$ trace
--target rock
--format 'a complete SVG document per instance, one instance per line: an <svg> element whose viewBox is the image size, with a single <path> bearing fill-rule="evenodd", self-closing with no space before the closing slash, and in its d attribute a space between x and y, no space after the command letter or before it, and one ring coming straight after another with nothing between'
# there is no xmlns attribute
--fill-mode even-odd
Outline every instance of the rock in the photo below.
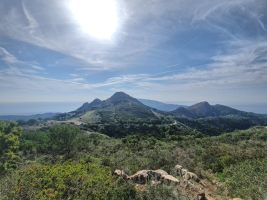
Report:
<svg viewBox="0 0 267 200"><path fill-rule="evenodd" d="M160 169L156 170L150 170L149 175L149 179L151 180L160 181L160 180L162 176L163 175L167 175L169 174L165 171Z"/></svg>
<svg viewBox="0 0 267 200"><path fill-rule="evenodd" d="M128 176L128 179L133 181L137 183L144 184L146 184L148 182L149 176L148 174L150 170L142 170L137 172L133 175L132 176Z"/></svg>
<svg viewBox="0 0 267 200"><path fill-rule="evenodd" d="M124 179L128 179L128 175L122 170L117 169L112 173L115 175L123 178Z"/></svg>
<svg viewBox="0 0 267 200"><path fill-rule="evenodd" d="M171 184L169 183L179 184L179 180L176 178L170 175L162 175L161 178L162 182L165 182Z"/></svg>
<svg viewBox="0 0 267 200"><path fill-rule="evenodd" d="M180 176L182 176L182 171L183 167L182 166L177 164L175 167L175 169L176 173Z"/></svg>
<svg viewBox="0 0 267 200"><path fill-rule="evenodd" d="M157 173L161 175L167 175L169 174L165 171L161 169L157 169L159 170L151 170L154 171L156 173Z"/></svg>
<svg viewBox="0 0 267 200"><path fill-rule="evenodd" d="M181 171L182 176L184 176L188 171L188 170L183 168Z"/></svg>
<svg viewBox="0 0 267 200"><path fill-rule="evenodd" d="M195 173L187 171L183 176L186 181L191 180L193 180L197 182L200 182L200 179L199 178Z"/></svg>
<svg viewBox="0 0 267 200"><path fill-rule="evenodd" d="M123 170L116 169L113 173L115 175L120 176L125 173L124 172Z"/></svg>
<svg viewBox="0 0 267 200"><path fill-rule="evenodd" d="M152 180L151 183L151 185L156 186L160 184L161 182L160 181L156 181Z"/></svg>

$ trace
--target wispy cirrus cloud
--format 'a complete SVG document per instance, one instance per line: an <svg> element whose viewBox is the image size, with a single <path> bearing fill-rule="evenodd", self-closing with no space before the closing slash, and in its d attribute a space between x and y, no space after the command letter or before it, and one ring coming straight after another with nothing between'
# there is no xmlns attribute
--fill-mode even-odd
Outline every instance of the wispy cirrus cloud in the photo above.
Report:
<svg viewBox="0 0 267 200"><path fill-rule="evenodd" d="M14 4L4 0L0 5L0 46L0 57L7 67L1 65L0 80L1 100L6 99L6 101L17 94L24 100L36 99L59 100L57 99L80 100L88 98L86 94L102 97L106 97L116 90L123 90L135 96L160 99L166 101L191 100L236 101L238 93L242 93L240 101L266 101L266 61L267 49L266 45L267 34L266 30L267 22L266 10L267 4L266 0L199 0L174 0L170 1L156 0L150 0L120 1L123 21L113 41L107 42L96 41L80 31L65 5L65 1L41 0L37 1L25 0L17 0ZM9 49L9 45L4 45L5 37L13 41L13 50L17 40L26 43L30 46L21 52L34 55L31 61L25 61L15 52ZM38 53L34 54L36 47L47 50L52 54ZM64 58L60 59L53 57L56 51L62 54ZM20 46L15 47L20 50Z"/></svg>
<svg viewBox="0 0 267 200"><path fill-rule="evenodd" d="M37 73L45 70L43 67L39 66L40 65L36 62L32 61L31 62L27 61L23 61L19 59L4 48L2 47L0 47L0 59L5 63L8 68L4 71L9 71L13 73L23 73L21 72L30 73Z"/></svg>
<svg viewBox="0 0 267 200"><path fill-rule="evenodd" d="M85 35L79 32L77 25L75 25L64 3L61 2L43 1L34 2L27 0L17 2L16 6L9 9L2 7L1 11L5 17L0 18L1 27L0 32L3 34L15 39L23 41L69 55L86 63L81 69L103 70L129 67L138 64L143 55L147 56L150 51L154 51L161 44L167 41L180 30L184 32L188 27L184 25L193 22L194 26L202 25L207 26L211 26L219 32L226 33L236 37L237 34L231 33L230 28L237 25L233 18L233 11L241 12L245 9L245 15L258 23L261 28L265 29L264 23L261 19L262 11L266 6L265 0L252 0L214 1L203 0L198 2L193 1L177 0L165 2L159 0L153 1L149 0L145 2L141 1L130 1L121 3L121 8L126 14L125 22L113 43L108 44L95 41L89 38ZM139 6L142 5L142 10Z"/></svg>

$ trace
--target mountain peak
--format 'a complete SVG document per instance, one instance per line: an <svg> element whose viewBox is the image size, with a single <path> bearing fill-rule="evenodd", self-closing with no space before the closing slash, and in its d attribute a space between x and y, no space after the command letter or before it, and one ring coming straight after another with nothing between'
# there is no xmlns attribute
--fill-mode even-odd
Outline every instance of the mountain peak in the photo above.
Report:
<svg viewBox="0 0 267 200"><path fill-rule="evenodd" d="M90 110L94 109L100 106L102 102L100 99L97 98L95 99L90 103L87 102L82 105L82 106L75 111L79 112L86 112Z"/></svg>
<svg viewBox="0 0 267 200"><path fill-rule="evenodd" d="M127 101L127 102L130 101L138 102L138 100L123 92L117 92L113 94L107 101L114 103L124 102Z"/></svg>
<svg viewBox="0 0 267 200"><path fill-rule="evenodd" d="M131 97L127 94L121 91L119 92L117 92L113 94L110 98L127 98Z"/></svg>
<svg viewBox="0 0 267 200"><path fill-rule="evenodd" d="M204 101L197 103L191 106L212 106L208 103L210 102Z"/></svg>
<svg viewBox="0 0 267 200"><path fill-rule="evenodd" d="M102 102L100 99L96 98L90 103L93 104L98 104Z"/></svg>

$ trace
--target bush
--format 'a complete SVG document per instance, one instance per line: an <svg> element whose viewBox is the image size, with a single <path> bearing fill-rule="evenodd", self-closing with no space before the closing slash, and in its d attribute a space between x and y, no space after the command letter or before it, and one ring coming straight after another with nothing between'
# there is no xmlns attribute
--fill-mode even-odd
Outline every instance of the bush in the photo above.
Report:
<svg viewBox="0 0 267 200"><path fill-rule="evenodd" d="M51 147L51 150L53 154L65 154L67 158L68 157L69 157L74 146L76 137L80 133L80 129L78 127L71 125L56 125L50 129L49 138L50 143Z"/></svg>
<svg viewBox="0 0 267 200"><path fill-rule="evenodd" d="M232 166L224 170L223 174L227 188L232 196L237 196L241 197L245 199L264 199L264 194L266 194L267 192L267 160L260 161L256 160L252 161L246 161Z"/></svg>
<svg viewBox="0 0 267 200"><path fill-rule="evenodd" d="M0 184L1 192L9 199L38 199L42 200L49 199L107 199L110 194L113 187L113 180L109 169L95 164L87 164L65 163L64 164L48 165L44 165L36 164L28 166L16 172L16 175L12 177L17 177L15 181L8 179L5 180L6 184ZM11 191L7 190L5 186L13 189Z"/></svg>
<svg viewBox="0 0 267 200"><path fill-rule="evenodd" d="M17 167L20 158L18 154L19 147L20 143L19 139L22 131L20 127L18 127L16 123L4 122L0 122L0 174L8 171Z"/></svg>

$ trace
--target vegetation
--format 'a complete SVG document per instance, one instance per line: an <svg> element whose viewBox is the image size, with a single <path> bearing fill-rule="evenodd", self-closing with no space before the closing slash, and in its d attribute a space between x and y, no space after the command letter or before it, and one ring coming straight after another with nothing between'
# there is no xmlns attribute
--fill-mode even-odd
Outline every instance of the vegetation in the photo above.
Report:
<svg viewBox="0 0 267 200"><path fill-rule="evenodd" d="M18 154L19 144L20 146L19 138L21 134L21 128L19 128L15 123L1 122L0 120L0 174L12 169L16 168L20 158Z"/></svg>
<svg viewBox="0 0 267 200"><path fill-rule="evenodd" d="M228 197L240 197L246 199L263 199L266 194L267 182L267 129L263 127L256 127L246 130L223 134L219 136L206 136L197 132L185 134L174 125L160 127L161 134L141 134L142 128L148 132L149 128L153 132L153 126L145 125L136 129L136 133L118 138L110 137L104 134L82 130L73 125L57 125L47 128L29 130L25 129L21 135L21 129L14 123L1 122L1 169L0 194L0 199L135 199L184 199L186 195L173 186L161 185L154 186L150 185L145 188L137 188L134 183L126 181L113 175L112 172L116 169L122 169L128 174L132 174L141 169L162 169L175 176L174 165L179 164L196 173L201 179L216 182L220 185L220 193ZM118 129L113 130L111 126L109 130L114 133ZM109 129L103 129L105 133Z"/></svg>

